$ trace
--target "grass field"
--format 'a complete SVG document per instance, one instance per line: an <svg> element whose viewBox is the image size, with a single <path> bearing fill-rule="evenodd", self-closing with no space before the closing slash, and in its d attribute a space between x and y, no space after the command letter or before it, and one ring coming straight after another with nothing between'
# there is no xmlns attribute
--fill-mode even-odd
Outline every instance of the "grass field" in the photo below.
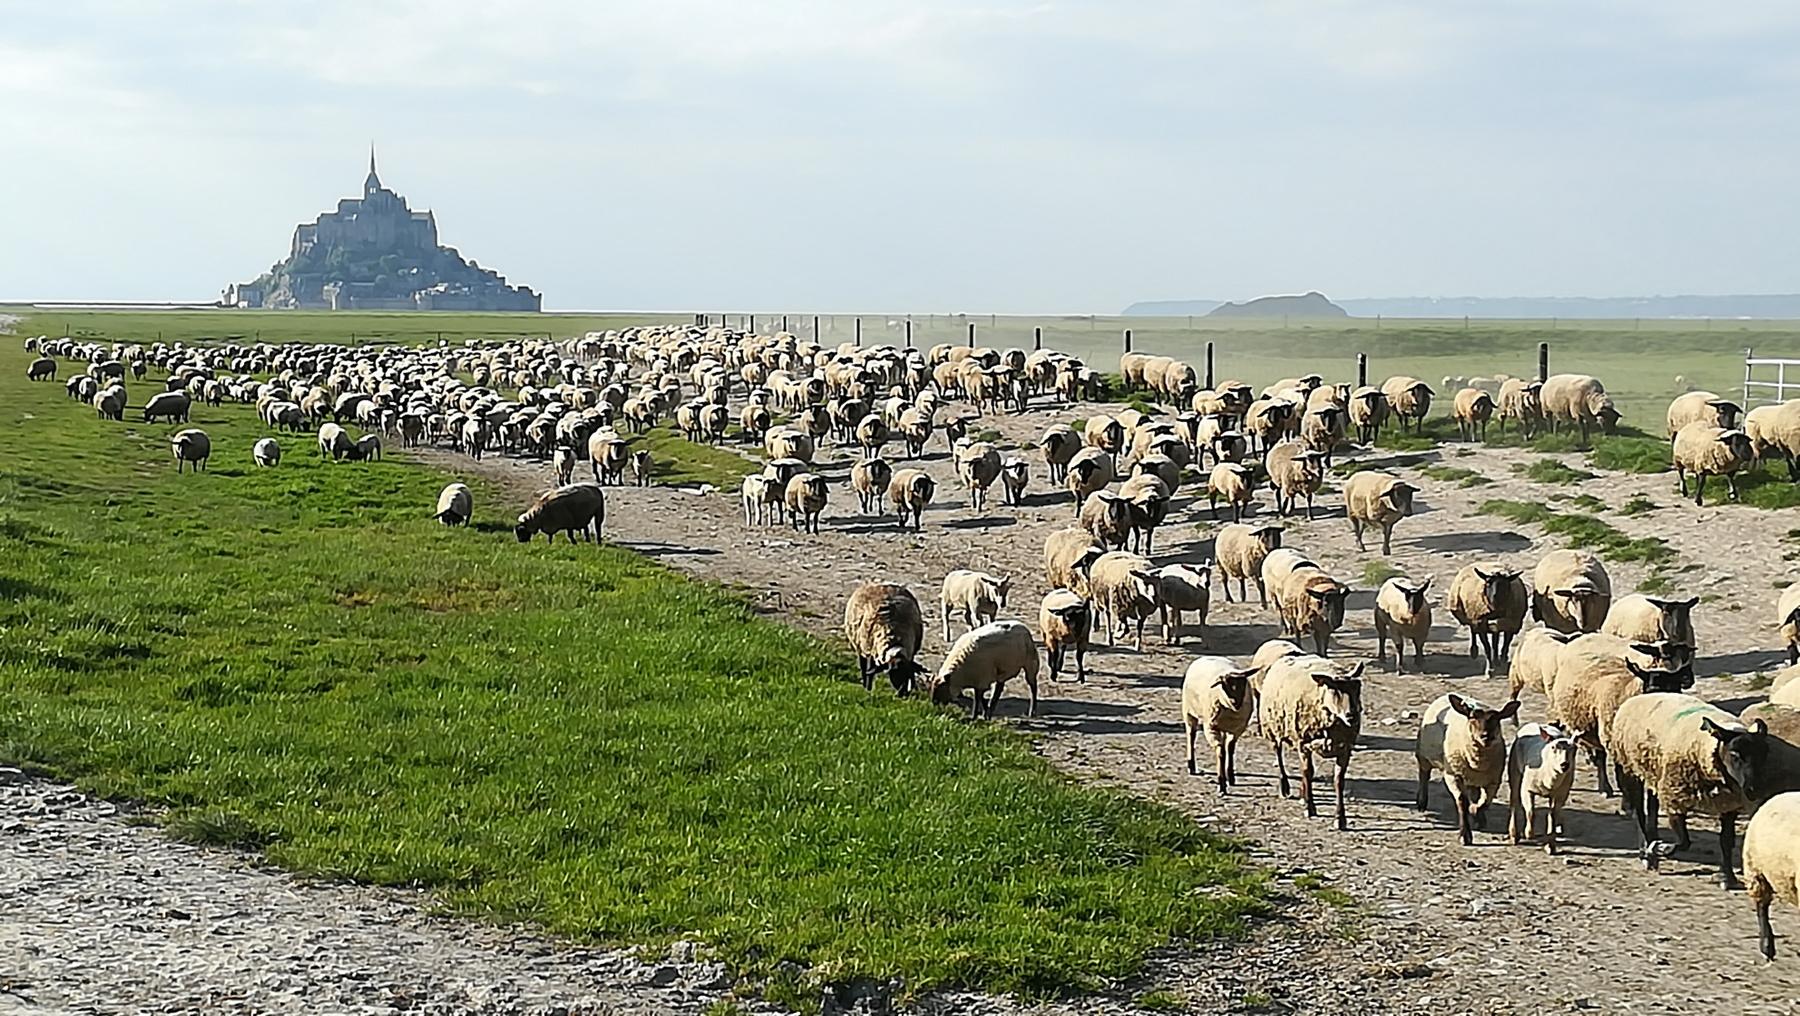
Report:
<svg viewBox="0 0 1800 1016"><path fill-rule="evenodd" d="M518 509L476 478L476 526L449 531L426 517L445 475L401 462L321 464L296 437L278 470L252 469L247 448L263 431L248 406L196 409L216 448L209 473L177 476L165 445L172 427L101 422L54 384L28 384L18 339L0 340L0 592L0 759L73 778L91 792L157 804L174 832L197 840L260 848L278 865L319 875L434 888L452 909L606 942L650 943L696 934L778 998L809 1005L819 996L781 979L779 963L794 959L826 979L902 975L914 990L952 983L1036 993L1119 978L1169 940L1238 933L1263 905L1264 881L1238 850L1163 807L1075 785L1032 755L1023 736L886 692L864 693L840 652L758 616L732 593L686 580L622 549L516 544L506 522Z"/></svg>

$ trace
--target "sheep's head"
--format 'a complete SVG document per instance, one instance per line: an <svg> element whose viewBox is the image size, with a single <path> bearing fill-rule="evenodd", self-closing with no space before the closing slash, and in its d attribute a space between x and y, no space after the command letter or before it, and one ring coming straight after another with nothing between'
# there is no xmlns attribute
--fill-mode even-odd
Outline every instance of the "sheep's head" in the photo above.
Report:
<svg viewBox="0 0 1800 1016"><path fill-rule="evenodd" d="M1227 671L1219 675L1215 680L1215 684L1221 691L1229 707L1234 710L1242 709L1247 704L1251 689L1251 677L1257 673L1258 668L1251 668Z"/></svg>
<svg viewBox="0 0 1800 1016"><path fill-rule="evenodd" d="M1091 545L1074 561L1074 569L1084 577L1091 576L1092 565L1106 552L1099 546Z"/></svg>
<svg viewBox="0 0 1800 1016"><path fill-rule="evenodd" d="M1318 604L1328 621L1329 629L1334 631L1342 624L1349 588L1335 580L1326 578L1306 586L1305 593Z"/></svg>
<svg viewBox="0 0 1800 1016"><path fill-rule="evenodd" d="M1393 510L1407 516L1412 515L1413 501L1413 495L1418 488L1403 481L1395 481L1382 496L1382 500Z"/></svg>
<svg viewBox="0 0 1800 1016"><path fill-rule="evenodd" d="M518 542L523 543L529 542L533 534L534 530L525 520L522 515L519 521L514 528L514 532Z"/></svg>
<svg viewBox="0 0 1800 1016"><path fill-rule="evenodd" d="M1521 572L1516 569L1499 568L1489 569L1474 567L1473 572L1483 584L1483 595L1490 604L1504 604L1518 585Z"/></svg>
<svg viewBox="0 0 1800 1016"><path fill-rule="evenodd" d="M1678 642L1666 641L1652 643L1632 643L1629 648L1633 652L1650 658L1649 666L1643 665L1628 655L1624 661L1627 670L1638 678L1644 692L1679 692L1693 687L1693 649Z"/></svg>
<svg viewBox="0 0 1800 1016"><path fill-rule="evenodd" d="M1708 404L1714 414L1716 426L1729 430L1733 428L1737 420L1744 411L1736 404L1724 399L1712 400Z"/></svg>
<svg viewBox="0 0 1800 1016"><path fill-rule="evenodd" d="M1426 608L1426 595L1434 579L1427 577L1422 583L1412 583L1398 579L1394 580L1396 588L1405 596L1408 612L1414 616L1419 616Z"/></svg>
<svg viewBox="0 0 1800 1016"><path fill-rule="evenodd" d="M1768 766L1769 740L1766 723L1760 719L1754 720L1748 729L1721 726L1709 718L1702 718L1700 727L1717 742L1717 758L1721 767L1732 782L1737 784L1744 796L1753 800L1760 800Z"/></svg>
<svg viewBox="0 0 1800 1016"><path fill-rule="evenodd" d="M1665 639L1671 638L1691 628L1691 611L1699 602L1698 596L1682 600L1663 598L1646 597L1647 600L1661 612L1660 631Z"/></svg>
<svg viewBox="0 0 1800 1016"><path fill-rule="evenodd" d="M1001 608L1007 606L1007 599L1014 577L1008 576L997 580L992 584L992 588L995 601Z"/></svg>
<svg viewBox="0 0 1800 1016"><path fill-rule="evenodd" d="M1365 664L1359 663L1347 674L1332 670L1315 670L1310 674L1319 691L1318 702L1322 710L1337 724L1352 726L1360 726L1362 703L1362 684L1361 677Z"/></svg>
<svg viewBox="0 0 1800 1016"><path fill-rule="evenodd" d="M1581 731L1570 733L1552 725L1542 725L1537 734L1542 740L1541 766L1552 779L1558 779L1575 768L1578 745L1583 736Z"/></svg>
<svg viewBox="0 0 1800 1016"><path fill-rule="evenodd" d="M1623 415L1616 409L1609 396L1600 396L1600 405L1593 409L1593 414L1600 423L1603 433L1610 435L1615 433L1618 422Z"/></svg>
<svg viewBox="0 0 1800 1016"><path fill-rule="evenodd" d="M1250 534L1255 538L1269 551L1281 548L1284 529L1278 524L1259 527Z"/></svg>
<svg viewBox="0 0 1800 1016"><path fill-rule="evenodd" d="M1492 709L1477 701L1452 693L1449 697L1449 703L1452 709L1467 721L1472 742L1479 750L1503 745L1501 726L1503 720L1516 716L1521 703L1516 698L1500 709Z"/></svg>
<svg viewBox="0 0 1800 1016"><path fill-rule="evenodd" d="M898 695L908 696L918 683L922 683L929 673L928 669L909 657L896 646L888 650L882 662L890 682Z"/></svg>
<svg viewBox="0 0 1800 1016"><path fill-rule="evenodd" d="M1749 436L1742 430L1723 430L1717 437L1718 442L1726 447L1732 457L1741 462L1748 462L1755 457L1754 448Z"/></svg>

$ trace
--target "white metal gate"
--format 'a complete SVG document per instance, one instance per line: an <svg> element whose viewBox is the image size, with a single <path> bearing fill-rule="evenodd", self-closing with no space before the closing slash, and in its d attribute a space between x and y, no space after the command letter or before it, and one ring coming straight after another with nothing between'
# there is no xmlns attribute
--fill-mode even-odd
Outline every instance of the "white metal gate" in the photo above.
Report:
<svg viewBox="0 0 1800 1016"><path fill-rule="evenodd" d="M1758 403L1778 403L1794 397L1800 397L1800 359L1756 358L1751 349L1746 349L1743 388L1744 405L1746 409ZM1792 382L1787 381L1786 374L1789 368L1795 368L1796 380ZM1762 376L1758 377L1758 368L1762 368Z"/></svg>

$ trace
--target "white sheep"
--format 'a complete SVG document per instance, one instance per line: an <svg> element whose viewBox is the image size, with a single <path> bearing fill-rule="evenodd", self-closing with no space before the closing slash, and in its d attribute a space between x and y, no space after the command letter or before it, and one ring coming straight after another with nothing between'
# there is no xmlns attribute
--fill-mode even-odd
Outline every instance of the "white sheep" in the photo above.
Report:
<svg viewBox="0 0 1800 1016"><path fill-rule="evenodd" d="M1573 374L1558 374L1547 377L1539 391L1540 406L1553 434L1560 423L1568 423L1579 430L1581 443L1585 446L1590 442L1592 429L1597 426L1606 434L1612 435L1621 416L1601 382L1589 375Z"/></svg>
<svg viewBox="0 0 1800 1016"><path fill-rule="evenodd" d="M1250 467L1239 462L1225 461L1214 466L1209 475L1207 493L1210 511L1214 520L1219 519L1218 504L1221 499L1230 507L1234 524L1240 521L1251 503L1254 491L1255 473Z"/></svg>
<svg viewBox="0 0 1800 1016"><path fill-rule="evenodd" d="M438 495L434 517L445 526L467 526L472 515L472 495L469 488L463 483L454 482L445 486Z"/></svg>
<svg viewBox="0 0 1800 1016"><path fill-rule="evenodd" d="M1774 937L1770 917L1772 903L1778 899L1792 906L1800 906L1800 792L1790 792L1775 796L1760 806L1746 828L1743 843L1743 862L1749 898L1756 910L1760 951L1766 960L1773 961L1775 957Z"/></svg>
<svg viewBox="0 0 1800 1016"><path fill-rule="evenodd" d="M828 486L824 478L817 474L808 472L795 475L789 480L784 490L784 500L791 523L795 529L814 534L819 533L821 516L828 502Z"/></svg>
<svg viewBox="0 0 1800 1016"><path fill-rule="evenodd" d="M1404 644L1411 640L1415 650L1415 666L1422 669L1423 646L1429 635L1432 622L1432 610L1426 595L1433 580L1429 576L1421 583L1400 576L1387 579L1377 592L1373 613L1374 626L1377 636L1377 660L1385 664L1385 643L1391 637L1396 652L1395 673L1404 673Z"/></svg>
<svg viewBox="0 0 1800 1016"><path fill-rule="evenodd" d="M566 485L573 482L574 472L577 460L574 449L565 445L559 445L554 450L552 462L553 474L557 485Z"/></svg>
<svg viewBox="0 0 1800 1016"><path fill-rule="evenodd" d="M999 609L1005 607L1012 580L973 570L957 569L949 572L943 580L940 595L943 638L947 644L951 639L951 619L953 614L961 616L970 629L990 623L996 619Z"/></svg>
<svg viewBox="0 0 1800 1016"><path fill-rule="evenodd" d="M1553 630L1567 634L1598 631L1612 606L1610 578L1598 556L1588 550L1561 549L1548 553L1539 562L1533 572L1532 616Z"/></svg>
<svg viewBox="0 0 1800 1016"><path fill-rule="evenodd" d="M896 471L888 487L888 498L896 511L900 527L904 530L910 518L915 531L922 530L922 515L935 493L936 483L924 470L913 468Z"/></svg>
<svg viewBox="0 0 1800 1016"><path fill-rule="evenodd" d="M1672 465L1677 474L1680 491L1685 497L1688 491L1688 480L1690 473L1694 481L1693 499L1696 506L1702 505L1706 480L1710 476L1722 476L1726 481L1730 500L1736 501L1740 498L1735 474L1750 467L1756 462L1756 454L1749 437L1744 431L1723 429L1702 423L1689 423L1674 436L1671 455Z"/></svg>
<svg viewBox="0 0 1800 1016"><path fill-rule="evenodd" d="M1554 676L1546 690L1551 720L1566 729L1583 732L1583 742L1594 758L1599 790L1610 798L1613 792L1606 763L1608 730L1622 701L1647 691L1680 691L1693 685L1692 650L1675 642L1631 643L1604 633L1589 633L1572 639L1558 650Z"/></svg>
<svg viewBox="0 0 1800 1016"><path fill-rule="evenodd" d="M1220 529L1215 540L1214 559L1218 566L1226 602L1231 602L1230 583L1233 578L1238 582L1240 599L1247 601L1247 581L1255 581L1258 586L1260 606L1267 607L1267 593L1262 576L1262 566L1269 552L1281 546L1283 527L1279 525L1254 525L1233 522Z"/></svg>
<svg viewBox="0 0 1800 1016"><path fill-rule="evenodd" d="M1345 482L1343 489L1347 517L1351 524L1355 541L1359 550L1366 550L1363 535L1364 528L1379 528L1382 534L1382 554L1390 554L1392 532L1397 522L1413 513L1413 495L1418 488L1390 474L1366 469L1351 475Z"/></svg>
<svg viewBox="0 0 1800 1016"><path fill-rule="evenodd" d="M1573 783L1578 738L1553 725L1530 723L1520 726L1508 755L1507 768L1509 788L1509 835L1515 846L1533 837L1540 800L1546 802L1545 847L1547 854L1556 855L1563 814Z"/></svg>
<svg viewBox="0 0 1800 1016"><path fill-rule="evenodd" d="M1238 741L1247 728L1254 712L1255 700L1250 680L1257 668L1239 668L1227 657L1203 656L1193 661L1186 669L1182 686L1181 711L1187 739L1187 768L1190 775L1198 775L1197 738L1203 730L1214 755L1218 790L1223 794L1229 785L1235 785L1235 751Z"/></svg>
<svg viewBox="0 0 1800 1016"><path fill-rule="evenodd" d="M1457 814L1458 834L1464 846L1472 845L1472 827L1485 829L1485 815L1507 773L1507 749L1501 729L1503 721L1516 715L1520 703L1514 699L1498 710L1453 692L1435 699L1424 711L1414 751L1418 763L1417 810L1426 811L1429 805L1429 783L1433 771L1441 771Z"/></svg>
<svg viewBox="0 0 1800 1016"><path fill-rule="evenodd" d="M1289 655L1270 663L1261 680L1259 715L1262 732L1273 744L1277 764L1279 791L1284 798L1290 796L1290 784L1285 767L1284 746L1300 754L1302 796L1308 818L1317 816L1312 788L1314 755L1333 761L1337 824L1338 830L1347 830L1346 791L1347 768L1362 724L1362 663L1346 673L1318 655Z"/></svg>
<svg viewBox="0 0 1800 1016"><path fill-rule="evenodd" d="M970 716L992 718L1006 682L1014 677L1023 677L1029 690L1028 716L1035 715L1038 696L1039 655L1028 626L1016 621L1004 620L988 624L965 633L950 647L931 686L931 700L937 704L947 704L959 700L965 690L975 692ZM991 688L991 696L984 702L982 693Z"/></svg>
<svg viewBox="0 0 1800 1016"><path fill-rule="evenodd" d="M1097 544L1088 530L1080 527L1069 527L1052 532L1045 540L1045 567L1047 580L1050 586L1070 589L1081 595L1086 595L1089 587L1089 577L1093 563L1106 553L1105 548Z"/></svg>
<svg viewBox="0 0 1800 1016"><path fill-rule="evenodd" d="M281 457L281 449L278 441L274 438L265 437L258 440L252 445L252 456L254 464L260 467L274 467L278 465Z"/></svg>
<svg viewBox="0 0 1800 1016"><path fill-rule="evenodd" d="M1088 582L1090 594L1097 620L1105 626L1109 646L1116 644L1117 632L1130 629L1130 623L1136 621L1135 647L1141 653L1143 649L1143 629L1146 620L1160 611L1160 583L1154 566L1148 558L1121 550L1103 554L1091 567Z"/></svg>
<svg viewBox="0 0 1800 1016"><path fill-rule="evenodd" d="M908 694L917 679L922 679L927 671L917 663L917 656L924 637L924 624L920 605L909 589L897 583L867 582L858 587L847 600L844 619L845 636L858 658L860 679L866 691L872 689L875 674L885 671L896 692L902 695Z"/></svg>
<svg viewBox="0 0 1800 1016"><path fill-rule="evenodd" d="M1044 639L1050 674L1053 681L1059 681L1067 654L1073 649L1078 684L1085 684L1085 655L1089 645L1092 625L1092 609L1088 601L1068 588L1056 588L1046 594L1040 605L1039 625Z"/></svg>
<svg viewBox="0 0 1800 1016"><path fill-rule="evenodd" d="M1509 654L1509 697L1517 700L1526 689L1534 689L1549 697L1563 646L1575 636L1542 625L1525 631L1517 638Z"/></svg>
<svg viewBox="0 0 1800 1016"><path fill-rule="evenodd" d="M1210 605L1211 561L1203 561L1197 565L1171 564L1157 570L1162 615L1161 621L1166 641L1172 645L1180 645L1184 611L1196 613L1197 636L1204 644L1205 638L1204 632Z"/></svg>

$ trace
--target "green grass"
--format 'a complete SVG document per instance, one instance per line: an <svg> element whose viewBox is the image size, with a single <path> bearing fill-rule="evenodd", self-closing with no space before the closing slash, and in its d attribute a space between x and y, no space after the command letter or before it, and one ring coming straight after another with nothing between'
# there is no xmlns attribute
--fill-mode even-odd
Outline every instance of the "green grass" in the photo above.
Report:
<svg viewBox="0 0 1800 1016"><path fill-rule="evenodd" d="M1568 546L1595 550L1616 561L1639 561L1655 565L1672 560L1676 554L1665 541L1654 537L1632 538L1595 516L1577 513L1562 513L1547 505L1502 499L1484 501L1477 509L1481 513L1500 517L1519 524L1537 524L1549 533L1563 538Z"/></svg>
<svg viewBox="0 0 1800 1016"><path fill-rule="evenodd" d="M1740 493L1740 504L1772 510L1800 507L1800 485L1788 480L1785 464L1777 463L1772 466L1738 474L1737 481ZM1721 477L1708 478L1705 501L1708 505L1730 504L1729 489Z"/></svg>
<svg viewBox="0 0 1800 1016"><path fill-rule="evenodd" d="M1371 588L1378 588L1390 578L1405 575L1404 571L1395 567L1384 560L1375 560L1365 564L1362 574L1362 581L1365 586Z"/></svg>
<svg viewBox="0 0 1800 1016"><path fill-rule="evenodd" d="M737 428L732 428L724 442L716 446L688 441L672 424L666 423L636 435L625 433L630 449L649 448L654 465L654 476L659 483L682 485L710 484L722 492L736 493L744 477L758 468L757 462L746 458L733 449L742 448L761 457L761 445L739 444Z"/></svg>
<svg viewBox="0 0 1800 1016"><path fill-rule="evenodd" d="M1635 588L1636 592L1647 594L1660 594L1669 592L1675 588L1675 582L1670 576L1660 571L1653 571L1638 583Z"/></svg>
<svg viewBox="0 0 1800 1016"><path fill-rule="evenodd" d="M1586 512L1595 512L1605 510L1608 504L1594 495L1583 493L1568 498L1566 502L1567 506Z"/></svg>
<svg viewBox="0 0 1800 1016"><path fill-rule="evenodd" d="M1596 474L1584 470L1576 469L1554 459L1540 458L1532 461L1528 464L1514 464L1512 470L1535 482L1565 485L1578 483L1595 478Z"/></svg>
<svg viewBox="0 0 1800 1016"><path fill-rule="evenodd" d="M1654 502L1642 495L1633 495L1619 510L1619 514L1630 517L1634 517L1656 511L1658 507Z"/></svg>
<svg viewBox="0 0 1800 1016"><path fill-rule="evenodd" d="M1264 879L1238 849L1168 809L1073 783L1033 755L1024 736L884 691L866 695L839 651L758 616L743 599L611 546L516 544L507 522L522 506L475 476L476 525L452 531L427 517L447 474L400 462L321 464L296 437L279 469L252 469L247 448L263 432L249 406L195 407L216 448L209 473L176 476L166 446L171 427L101 422L54 386L24 382L25 355L11 338L0 343L0 536L7 558L0 612L0 760L71 778L92 794L148 802L180 837L261 849L275 865L327 877L430 888L452 910L498 921L524 920L581 940L654 945L693 935L746 977L767 982L784 959L809 965L820 979L902 976L914 990L950 984L1035 993L1112 981L1172 940L1236 934L1263 907Z"/></svg>
<svg viewBox="0 0 1800 1016"><path fill-rule="evenodd" d="M1178 993L1167 989L1157 989L1140 994L1133 1002L1141 1010L1156 1012L1188 1012L1189 1005L1186 999Z"/></svg>
<svg viewBox="0 0 1800 1016"><path fill-rule="evenodd" d="M1639 434L1621 434L1608 437L1597 437L1588 458L1589 464L1602 469L1642 474L1660 473L1670 470L1670 446L1666 440Z"/></svg>
<svg viewBox="0 0 1800 1016"><path fill-rule="evenodd" d="M1447 483L1453 483L1462 488L1470 488L1492 484L1492 479L1471 469L1445 465L1428 465L1420 468L1421 475Z"/></svg>

